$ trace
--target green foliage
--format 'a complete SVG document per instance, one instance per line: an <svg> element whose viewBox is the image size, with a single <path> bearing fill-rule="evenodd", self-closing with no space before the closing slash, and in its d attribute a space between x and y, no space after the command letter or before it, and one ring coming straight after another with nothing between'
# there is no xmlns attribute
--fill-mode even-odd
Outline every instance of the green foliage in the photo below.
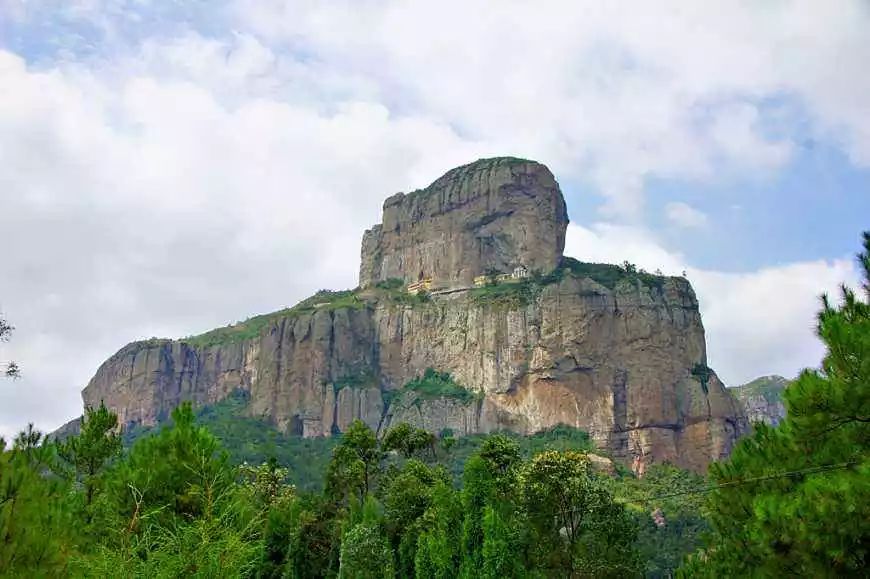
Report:
<svg viewBox="0 0 870 579"><path fill-rule="evenodd" d="M378 282L371 288L366 291L373 291L379 302L403 306L420 306L431 302L431 297L428 292L419 292L415 294L409 293L406 289L407 285L405 281L399 278L392 278Z"/></svg>
<svg viewBox="0 0 870 579"><path fill-rule="evenodd" d="M389 279L380 281L375 284L375 288L388 291L393 290L400 290L404 289L406 284L403 279L399 278L389 278Z"/></svg>
<svg viewBox="0 0 870 579"><path fill-rule="evenodd" d="M501 512L493 506L487 505L484 509L481 529L483 537L483 541L481 549L481 558L482 564L480 576L490 579L497 579L505 577L520 577L524 575L523 563L522 558L518 556L522 548L522 539L521 530L512 521L510 515Z"/></svg>
<svg viewBox="0 0 870 579"><path fill-rule="evenodd" d="M66 481L46 473L55 460L55 448L53 444L43 444L42 434L31 427L17 437L11 450L5 450L5 442L0 438L0 576L62 576L67 560L67 554L74 541L72 534L74 522L67 498L70 489Z"/></svg>
<svg viewBox="0 0 870 579"><path fill-rule="evenodd" d="M406 392L412 392L417 400L429 400L443 398L448 398L457 400L464 404L470 403L478 399L479 395L458 384L449 373L437 371L431 368L427 368L422 375L408 382L402 389Z"/></svg>
<svg viewBox="0 0 870 579"><path fill-rule="evenodd" d="M709 381L713 374L713 370L706 365L707 364L699 363L694 365L690 372L700 383L705 394L707 394Z"/></svg>
<svg viewBox="0 0 870 579"><path fill-rule="evenodd" d="M417 525L420 529L414 561L415 576L421 579L448 579L456 576L456 571L460 565L460 553L459 548L461 523L463 515L458 493L448 484L438 482L432 490L430 504Z"/></svg>
<svg viewBox="0 0 870 579"><path fill-rule="evenodd" d="M533 540L532 558L536 565L547 573L565 576L631 576L639 571L639 559L634 549L636 530L623 506L616 503L591 470L589 459L582 453L549 451L536 456L524 467L521 477L522 494L525 508L529 515L529 524Z"/></svg>
<svg viewBox="0 0 870 579"><path fill-rule="evenodd" d="M268 420L250 417L249 396L246 392L239 390L229 397L213 405L205 406L197 411L197 421L217 438L228 453L231 464L261 464L275 458L280 465L287 465L289 482L304 491L320 491L323 487L323 478L333 449L337 444L337 439L324 437L306 438L286 434L279 431ZM144 433L134 432L130 438L134 439Z"/></svg>
<svg viewBox="0 0 870 579"><path fill-rule="evenodd" d="M733 392L742 399L752 396L759 396L769 403L775 403L783 400L783 392L791 382L780 376L764 376L751 381L743 385L732 388Z"/></svg>
<svg viewBox="0 0 870 579"><path fill-rule="evenodd" d="M239 468L239 476L243 489L247 492L254 503L261 507L268 508L278 503L285 503L291 501L295 493L294 487L288 483L289 469L281 467L277 460L273 457L266 462L256 467L244 463Z"/></svg>
<svg viewBox="0 0 870 579"><path fill-rule="evenodd" d="M394 450L400 453L407 459L412 457L427 450L434 455L434 450L435 438L433 434L421 429L413 427L406 423L401 423L391 428L385 434L382 441L382 448L386 451L390 451Z"/></svg>
<svg viewBox="0 0 870 579"><path fill-rule="evenodd" d="M276 325L280 320L313 313L319 310L330 311L341 309L359 310L366 307L366 303L360 298L355 290L334 291L330 290L319 290L318 292L294 306L271 313L252 317L244 321L235 323L222 328L218 328L202 334L186 338L182 341L194 347L203 348L228 344L258 338L270 327Z"/></svg>
<svg viewBox="0 0 870 579"><path fill-rule="evenodd" d="M426 511L431 507L435 490L438 486L449 484L449 477L442 468L432 468L415 459L410 459L399 469L393 468L386 474L382 489L385 525L392 544L396 547L398 558L397 570L401 576L409 576L414 574L416 553L419 537L423 530L422 518Z"/></svg>
<svg viewBox="0 0 870 579"><path fill-rule="evenodd" d="M529 278L519 281L508 281L497 283L493 282L470 290L472 302L479 305L488 305L513 310L522 308L535 302L544 287L562 282L567 275L579 279L590 279L611 290L615 290L622 284L639 284L657 292L663 291L666 277L659 274L651 274L627 262L621 266L610 264L586 263L566 256L561 266L548 273L533 272ZM591 295L597 295L592 290Z"/></svg>
<svg viewBox="0 0 870 579"><path fill-rule="evenodd" d="M641 558L645 563L645 573L647 577L672 577L686 555L698 549L702 543L702 536L709 530L706 515L704 491L709 484L702 476L667 464L655 464L648 467L643 478L639 479L628 473L616 478L603 480L615 500L625 505L635 522L638 533L637 547ZM654 515L661 515L662 526L656 523Z"/></svg>
<svg viewBox="0 0 870 579"><path fill-rule="evenodd" d="M527 306L534 302L540 293L540 285L529 279L519 281L508 281L474 288L469 292L473 304L498 307L514 310Z"/></svg>
<svg viewBox="0 0 870 579"><path fill-rule="evenodd" d="M342 539L340 555L340 564L339 579L389 579L395 576L392 551L379 526L372 523L360 523L351 528Z"/></svg>
<svg viewBox="0 0 870 579"><path fill-rule="evenodd" d="M66 474L84 486L84 509L90 512L96 495L103 486L103 472L106 465L120 454L122 445L118 427L117 415L107 409L102 402L97 409L87 408L82 420L79 435L69 437L65 440L57 443L57 449L61 462L57 465L62 469L67 466ZM87 511L86 519L89 523L93 515Z"/></svg>
<svg viewBox="0 0 870 579"><path fill-rule="evenodd" d="M288 538L286 551L287 557L285 575L295 579L312 579L322 577L335 577L338 573L339 568L341 525L340 515L334 503L326 498L316 495L304 495L294 503L286 515L288 532Z"/></svg>
<svg viewBox="0 0 870 579"><path fill-rule="evenodd" d="M610 264L588 263L579 261L573 258L565 257L561 268L545 279L545 283L553 283L561 280L561 276L567 273L577 278L588 278L612 290L616 288L618 284L625 282L638 282L652 289L661 290L667 277L661 275L651 274L637 268L632 264L626 262L621 266Z"/></svg>
<svg viewBox="0 0 870 579"><path fill-rule="evenodd" d="M362 420L354 420L343 435L339 444L334 450L332 459L327 470L326 493L333 499L345 503L355 496L362 502L370 492L383 456L383 452L373 431Z"/></svg>
<svg viewBox="0 0 870 579"><path fill-rule="evenodd" d="M212 511L216 497L228 491L235 476L228 460L228 455L215 436L205 428L195 424L195 416L191 405L188 401L172 412L172 425L164 428L155 435L142 438L135 443L130 451L114 470L113 482L116 487L116 498L120 499L118 508L134 530L144 521L156 521L170 524L176 517L195 518Z"/></svg>
<svg viewBox="0 0 870 579"><path fill-rule="evenodd" d="M859 257L864 270L864 298L843 287L842 305L835 305L825 296L818 321L818 333L828 350L819 370L806 370L785 390L786 418L775 428L757 424L753 435L740 441L728 461L711 467L712 479L721 486L710 495L709 510L713 531L705 550L683 569L684 576L797 576L830 577L862 576L866 571L870 529L870 454L870 304L870 234L864 233L864 252Z"/></svg>
<svg viewBox="0 0 870 579"><path fill-rule="evenodd" d="M510 432L497 433L515 442L519 446L521 458L526 459L546 450L562 450L591 451L594 447L587 433L578 429L562 425L558 425L552 428L531 435L525 436ZM470 435L452 440L446 459L448 469L455 481L461 481L464 466L471 456L480 452L482 446L492 435Z"/></svg>

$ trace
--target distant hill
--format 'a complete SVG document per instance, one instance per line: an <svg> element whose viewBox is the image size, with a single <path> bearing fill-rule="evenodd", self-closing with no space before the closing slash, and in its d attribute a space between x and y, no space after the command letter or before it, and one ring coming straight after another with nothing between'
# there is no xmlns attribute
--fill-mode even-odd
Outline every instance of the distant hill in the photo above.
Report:
<svg viewBox="0 0 870 579"><path fill-rule="evenodd" d="M772 425L776 425L787 415L782 396L783 392L792 381L776 374L757 378L743 385L730 388L731 392L742 406L749 422L761 422Z"/></svg>

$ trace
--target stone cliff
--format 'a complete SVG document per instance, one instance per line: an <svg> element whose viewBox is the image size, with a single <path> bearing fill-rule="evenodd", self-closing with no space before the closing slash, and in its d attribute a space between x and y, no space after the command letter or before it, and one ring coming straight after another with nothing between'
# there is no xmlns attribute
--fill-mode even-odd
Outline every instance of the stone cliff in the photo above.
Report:
<svg viewBox="0 0 870 579"><path fill-rule="evenodd" d="M153 340L129 344L102 365L83 392L85 406L104 402L117 411L123 423L150 425L162 420L182 399L212 404L240 388L250 393L250 413L267 418L286 431L305 436L327 436L343 430L357 417L380 431L403 420L436 432L449 429L458 435L508 429L527 434L562 423L587 430L599 445L627 460L640 455L651 461L668 461L698 470L726 455L746 424L739 406L706 363L704 332L694 292L686 279L657 276L604 264L585 264L562 256L567 219L563 197L551 173L540 164L514 159L483 160L451 171L423 191L391 197L385 204L383 224L365 233L359 289L345 292L322 292L292 308L183 340ZM470 288L471 279L482 272L509 271L520 264L534 272L528 279ZM447 291L411 297L403 284L418 278L421 271Z"/></svg>
<svg viewBox="0 0 870 579"><path fill-rule="evenodd" d="M507 158L473 163L451 170L425 189L406 194L398 193L384 202L382 223L365 232L361 250L360 287L367 287L377 282L395 278L411 281L430 276L437 287L469 285L475 276L491 271L508 272L519 266L548 273L560 265L568 220L565 203L556 180L546 167L536 162Z"/></svg>
<svg viewBox="0 0 870 579"><path fill-rule="evenodd" d="M772 375L758 378L743 385L728 389L742 406L748 422L753 423L760 422L775 426L786 417L786 410L783 399L783 392L791 382L782 376Z"/></svg>

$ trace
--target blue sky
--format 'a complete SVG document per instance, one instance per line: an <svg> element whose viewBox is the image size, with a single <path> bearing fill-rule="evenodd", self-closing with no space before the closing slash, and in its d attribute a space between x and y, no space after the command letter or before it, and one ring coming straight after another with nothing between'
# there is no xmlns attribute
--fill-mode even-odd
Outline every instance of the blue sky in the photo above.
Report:
<svg viewBox="0 0 870 579"><path fill-rule="evenodd" d="M572 221L566 253L582 259L634 263L673 274L686 270L701 300L712 364L729 385L769 373L791 374L818 363L822 350L812 331L818 295L857 280L853 261L862 229L870 227L870 95L870 9L865 2L664 2L625 9L610 3L541 1L532 11L526 2L447 2L432 4L377 0L324 3L286 0L209 2L0 0L0 225L15 242L5 258L7 274L0 281L0 308L19 328L0 358L15 358L25 369L25 378L0 394L0 433L10 433L30 419L49 429L78 412L79 392L101 361L128 341L153 335L183 336L294 303L320 287L352 287L356 282L359 237L377 219L385 196L426 185L451 167L485 156L513 154L547 163L562 184Z"/></svg>

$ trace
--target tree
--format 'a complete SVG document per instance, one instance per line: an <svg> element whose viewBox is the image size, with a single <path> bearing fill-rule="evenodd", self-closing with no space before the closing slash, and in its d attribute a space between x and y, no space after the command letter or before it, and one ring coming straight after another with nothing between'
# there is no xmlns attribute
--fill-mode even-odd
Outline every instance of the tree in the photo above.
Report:
<svg viewBox="0 0 870 579"><path fill-rule="evenodd" d="M487 507L501 508L501 503L506 502L510 504L518 502L516 494L518 469L521 464L521 458L519 446L515 441L500 433L487 438L476 455L469 458L465 465L463 476L462 502L464 513L461 538L462 554L462 565L464 576L474 576L483 566L483 551L486 540L484 525L484 519Z"/></svg>
<svg viewBox="0 0 870 579"><path fill-rule="evenodd" d="M67 482L51 474L51 468L56 458L54 444L45 444L41 433L29 425L28 429L17 436L11 450L6 450L6 442L0 437L0 576L62 576L73 542L71 534L74 530L74 523L66 498L70 490Z"/></svg>
<svg viewBox="0 0 870 579"><path fill-rule="evenodd" d="M819 369L805 371L784 392L787 416L775 429L758 424L753 435L740 441L728 461L711 466L712 479L722 487L710 494L709 505L713 530L705 551L693 558L681 572L687 576L738 576L742 575L835 577L864 576L870 540L870 424L870 243L870 233L864 233L864 251L858 257L864 273L863 298L846 287L842 288L842 304L835 305L824 295L816 329L828 349Z"/></svg>
<svg viewBox="0 0 870 579"><path fill-rule="evenodd" d="M481 554L482 565L480 576L489 579L498 579L506 577L521 577L525 575L523 558L519 556L521 551L521 542L520 531L510 516L510 510L487 505L484 510L482 523L483 539Z"/></svg>
<svg viewBox="0 0 870 579"><path fill-rule="evenodd" d="M357 524L347 532L343 538L341 546L339 579L389 579L395 576L391 548L378 524L365 522Z"/></svg>
<svg viewBox="0 0 870 579"><path fill-rule="evenodd" d="M406 423L400 423L387 431L382 440L382 446L383 450L388 451L394 450L398 452L407 459L419 454L426 450L430 450L430 456L434 457L434 448L435 438L433 434L425 430L413 427Z"/></svg>
<svg viewBox="0 0 870 579"><path fill-rule="evenodd" d="M536 566L546 573L555 573L567 576L630 576L638 573L639 562L633 546L636 532L631 520L623 507L615 502L594 475L588 457L584 454L572 451L546 451L535 456L525 467L522 474L523 499L533 537Z"/></svg>
<svg viewBox="0 0 870 579"><path fill-rule="evenodd" d="M410 459L399 469L388 473L382 486L384 509L384 521L388 536L398 551L398 573L403 576L409 576L414 574L416 550L420 533L424 530L422 517L432 504L434 491L437 486L450 484L449 476L443 467L431 468L418 460Z"/></svg>
<svg viewBox="0 0 870 579"><path fill-rule="evenodd" d="M120 455L122 443L118 427L117 415L110 411L102 401L98 409L87 408L82 420L79 434L57 443L59 457L73 468L73 478L84 486L85 494L86 523L90 523L92 516L90 509L97 491L101 484L101 476L108 462Z"/></svg>
<svg viewBox="0 0 870 579"><path fill-rule="evenodd" d="M433 489L431 503L421 519L420 524L422 531L418 538L414 564L415 576L419 579L452 579L460 567L460 537L462 514L462 505L457 493L449 483L438 483Z"/></svg>
<svg viewBox="0 0 870 579"><path fill-rule="evenodd" d="M295 487L287 482L289 474L289 469L281 467L275 457L270 457L266 462L256 467L244 463L238 468L243 488L250 494L252 499L258 507L268 509L275 504L292 500L295 493Z"/></svg>
<svg viewBox="0 0 870 579"><path fill-rule="evenodd" d="M341 443L335 449L327 473L327 493L337 500L346 501L351 493L355 493L362 503L371 490L373 479L377 472L383 457L383 453L374 432L361 420L354 420L342 437Z"/></svg>
<svg viewBox="0 0 870 579"><path fill-rule="evenodd" d="M295 579L302 579L326 577L334 577L338 573L341 541L341 522L334 502L317 495L303 495L293 502L288 513L289 540L286 547L287 563L285 576Z"/></svg>
<svg viewBox="0 0 870 579"><path fill-rule="evenodd" d="M14 326L8 323L8 321L0 315L0 342L7 342L14 330ZM20 375L20 368L13 360L5 364L2 368L3 375L10 378L18 378Z"/></svg>
<svg viewBox="0 0 870 579"><path fill-rule="evenodd" d="M75 576L243 576L251 574L261 558L262 546L259 532L262 527L261 511L249 500L250 494L235 482L236 470L229 465L227 454L217 439L203 427L196 425L191 402L185 402L172 412L172 424L153 435L140 438L126 455L106 472L104 490L95 502L93 529L99 529L99 545L76 558L71 574ZM99 441L98 433L111 423L111 415L98 410L91 421L95 435L91 439ZM79 457L102 456L105 452L84 453L81 441L78 446ZM110 448L108 438L104 436L106 446Z"/></svg>

